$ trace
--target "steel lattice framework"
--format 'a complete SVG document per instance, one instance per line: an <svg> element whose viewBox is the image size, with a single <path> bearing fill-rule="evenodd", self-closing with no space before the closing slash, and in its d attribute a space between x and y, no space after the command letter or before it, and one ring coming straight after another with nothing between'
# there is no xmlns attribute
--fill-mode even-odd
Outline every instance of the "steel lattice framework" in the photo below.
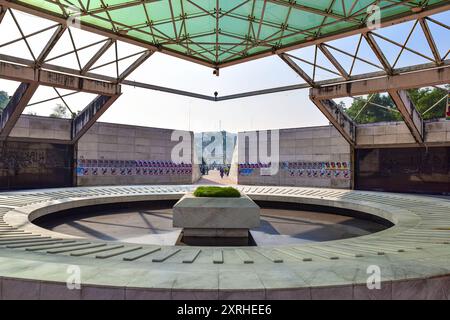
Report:
<svg viewBox="0 0 450 320"><path fill-rule="evenodd" d="M39 85L54 87L58 99L64 100L65 95L59 93L58 88L94 93L98 95L73 121L72 143L76 141L121 94L121 85L127 85L214 101L219 101L284 91L310 88L310 98L351 145L355 144L356 125L332 99L388 91L418 144L423 143L424 137L423 120L406 94L405 89L450 83L450 49L443 53L439 51L429 27L431 23L450 31L449 24L433 19L431 15L450 10L449 1L427 0L423 1L321 0L286 1L278 0L213 1L169 0L152 1L148 0L131 1L105 0L0 0L0 23L8 11L21 34L20 38L0 45L0 47L21 41L25 43L33 59L26 59L0 54L0 77L22 82L1 117L0 138L6 138ZM155 52L161 52L214 68L217 75L220 68L270 55L277 55L305 82L294 85L223 96L211 96L127 80L128 76ZM381 28L413 20L412 28L403 43L395 41L367 27L368 7L376 3L381 11ZM54 25L25 35L14 14L16 10L25 12L54 21ZM74 22L80 23L82 29L101 35L106 38L81 47L76 47L71 30ZM53 29L53 35L40 53L33 52L27 40L31 37ZM408 43L412 33L418 29L422 31L431 54L427 55L412 48ZM64 34L70 35L72 46L67 52L49 58L50 53ZM398 61L407 51L429 62L407 67L398 67ZM337 39L358 35L358 43L355 51L337 47L330 42ZM142 51L120 58L117 53L117 42L130 43L141 47ZM70 68L54 64L54 60L69 55L76 55L78 68ZM400 48L395 61L389 61L380 40ZM84 65L80 60L78 52L101 44L100 48ZM314 47L315 55L312 61L291 51L303 47ZM377 61L369 61L358 52L362 43L368 44ZM355 72L354 67L359 61L379 71L361 74ZM96 70L108 65L116 66L116 76L101 75ZM115 49L115 58L98 66L98 61L111 48ZM349 68L344 67L337 56L337 52L353 60ZM324 80L316 79L317 70L326 71L334 77ZM135 59L125 70L119 71L118 64L125 59ZM312 67L312 74L305 71L301 64ZM325 57L327 65L317 59L319 53Z"/></svg>
<svg viewBox="0 0 450 320"><path fill-rule="evenodd" d="M385 0L378 1L368 0L304 0L300 1L284 0L249 0L229 1L211 0L205 1L181 0L123 0L13 0L9 4L52 19L76 20L93 31L135 43L154 51L161 51L213 67L219 67L275 53L285 52L311 43L319 39L328 39L345 34L358 33L364 29L369 16L368 7L375 4L380 8L383 24L393 23L418 11L428 11L448 5L448 1L442 0L411 1Z"/></svg>

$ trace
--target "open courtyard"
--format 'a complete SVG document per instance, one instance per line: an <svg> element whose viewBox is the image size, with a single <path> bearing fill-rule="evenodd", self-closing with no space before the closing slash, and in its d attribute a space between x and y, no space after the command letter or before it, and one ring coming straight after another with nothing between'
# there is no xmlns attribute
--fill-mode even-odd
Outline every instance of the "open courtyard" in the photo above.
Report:
<svg viewBox="0 0 450 320"><path fill-rule="evenodd" d="M11 300L441 300L450 300L450 2L443 0L377 1L203 0L0 0L0 299ZM186 304L180 313L197 312Z"/></svg>

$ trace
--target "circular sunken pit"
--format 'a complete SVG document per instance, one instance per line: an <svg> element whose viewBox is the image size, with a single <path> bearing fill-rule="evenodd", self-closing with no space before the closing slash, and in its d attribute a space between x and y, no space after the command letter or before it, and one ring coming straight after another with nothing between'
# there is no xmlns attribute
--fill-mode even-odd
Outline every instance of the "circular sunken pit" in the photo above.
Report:
<svg viewBox="0 0 450 320"><path fill-rule="evenodd" d="M130 243L162 245L190 245L183 239L182 228L172 227L173 215L173 206L177 201L156 201L146 202L135 202L89 206L67 210L43 216L33 221L36 225L54 232L95 240L118 241ZM261 221L260 226L250 230L251 239L246 245L253 246L296 244L337 240L361 236L380 231L392 226L392 222L356 211L329 207L278 202L256 201L261 209ZM211 239L199 239L195 245L210 245ZM222 245L227 244L224 240Z"/></svg>
<svg viewBox="0 0 450 320"><path fill-rule="evenodd" d="M65 210L90 206L149 201L178 201L186 192L192 192L194 186L119 186L105 187L51 189L3 193L0 197L0 274L3 298L67 298L82 299L99 298L130 299L147 298L182 299L186 298L227 299L257 298L262 299L290 298L297 299L321 299L337 297L355 299L368 298L381 299L448 298L450 266L450 201L433 198L386 193L292 187L238 186L239 190L257 202L330 207L345 210L390 221L394 226L380 231L356 237L328 241L243 247L210 247L144 244L89 239L51 231L35 225L33 221L48 214L64 215ZM81 274L81 290L68 290L66 284L68 267L79 266ZM366 285L369 271L375 265L381 270L381 290L369 290Z"/></svg>

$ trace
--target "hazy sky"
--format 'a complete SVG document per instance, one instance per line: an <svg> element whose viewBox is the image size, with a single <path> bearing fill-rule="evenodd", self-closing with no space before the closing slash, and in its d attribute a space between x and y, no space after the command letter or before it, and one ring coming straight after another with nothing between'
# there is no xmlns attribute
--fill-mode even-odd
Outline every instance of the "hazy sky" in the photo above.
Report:
<svg viewBox="0 0 450 320"><path fill-rule="evenodd" d="M122 86L123 95L106 112L99 120L102 121L147 126L191 130L198 132L223 129L233 132L247 130L311 126L328 124L327 120L309 100L307 90L300 90L220 102L213 102L127 86ZM216 90L220 96L234 93L300 83L304 81L276 56L269 57L222 69L219 77L214 76L211 69L189 62L155 52L143 65L130 75L128 79L211 95ZM15 10L16 17L23 28L25 35L55 23L26 15ZM403 42L414 22L410 22L403 24L376 31L394 41ZM442 56L449 50L450 31L430 23L430 27ZM21 36L8 13L0 27L1 43L5 43ZM409 41L409 46L427 55L432 56L419 25ZM79 93L64 99L73 111L82 110L95 95ZM31 56L23 42L0 47L0 53L31 59ZM73 33L75 42L78 48L103 38L74 28ZM33 51L36 57L54 30L49 30L41 35L28 38ZM58 100L28 107L24 113L32 112L40 115L48 115ZM355 51L358 40L357 36L335 41L330 44L351 52ZM406 52L399 61L397 67L430 62L414 54ZM67 32L48 58L55 57L72 49ZM40 87L30 103L57 96L53 88ZM77 64L75 54L64 58L57 59L48 62L75 68ZM388 59L393 62L400 49L380 40L379 44L386 48ZM0 90L6 90L11 96L19 83L0 79ZM122 43L119 46L119 56L125 56L143 49ZM311 62L314 55L314 48L306 48L291 52ZM354 67L354 74L374 71L378 69L358 61ZM361 57L378 64L375 57L363 42L360 49ZM81 51L80 60L84 63L99 48L100 44L94 48ZM349 68L352 62L350 58L333 51L343 66ZM445 12L433 17L450 25L450 12ZM115 67L111 66L97 69L93 72L111 75ZM318 70L318 80L337 77L335 75ZM98 61L97 66L110 60L114 53L111 51ZM120 66L123 71L133 59L123 62ZM300 64L310 75L312 71L308 65ZM334 69L328 61L324 66ZM69 92L60 89L61 94ZM325 60L319 55L319 61Z"/></svg>

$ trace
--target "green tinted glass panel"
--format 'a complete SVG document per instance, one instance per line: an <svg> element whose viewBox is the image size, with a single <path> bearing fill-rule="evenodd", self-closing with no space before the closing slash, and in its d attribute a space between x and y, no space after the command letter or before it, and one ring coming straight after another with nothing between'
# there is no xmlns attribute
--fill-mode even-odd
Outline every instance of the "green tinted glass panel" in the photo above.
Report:
<svg viewBox="0 0 450 320"><path fill-rule="evenodd" d="M237 61L250 56L271 52L278 48L290 48L312 40L317 37L323 37L362 27L367 18L367 7L373 4L373 0L342 0L338 1L322 0L200 0L81 0L77 1L59 0L60 6L52 0L15 0L11 1L33 8L33 13L46 12L58 18L72 16L80 17L82 24L105 31L119 34L124 37L134 40L146 47L168 53L173 53L210 65L218 65ZM381 18L387 20L400 16L412 14L411 8L424 2L419 0L409 1L391 1L383 0L378 3L381 10ZM425 3L429 7L436 7L448 4L448 0L430 0Z"/></svg>

